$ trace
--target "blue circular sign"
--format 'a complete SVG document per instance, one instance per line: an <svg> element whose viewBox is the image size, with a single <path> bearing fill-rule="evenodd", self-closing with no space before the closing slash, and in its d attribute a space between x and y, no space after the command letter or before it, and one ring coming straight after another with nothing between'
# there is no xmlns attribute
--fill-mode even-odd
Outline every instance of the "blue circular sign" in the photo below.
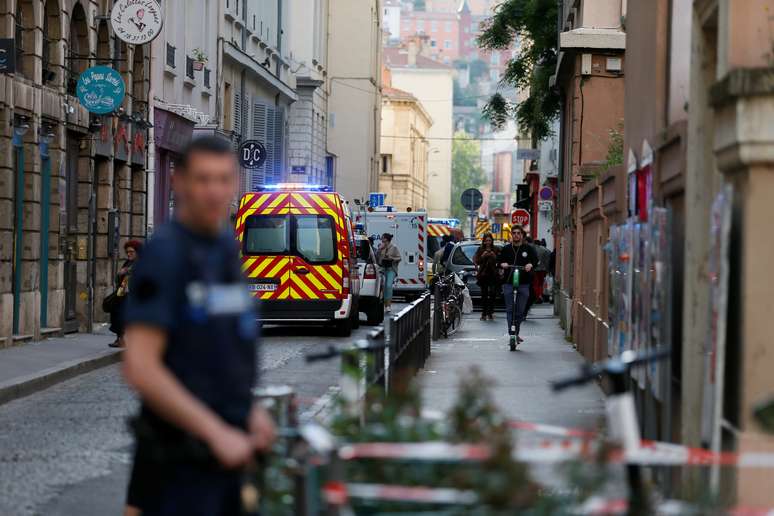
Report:
<svg viewBox="0 0 774 516"><path fill-rule="evenodd" d="M107 66L95 66L84 71L80 76L76 88L77 96L82 104L89 112L102 115L114 112L120 107L125 95L125 84L119 72Z"/></svg>

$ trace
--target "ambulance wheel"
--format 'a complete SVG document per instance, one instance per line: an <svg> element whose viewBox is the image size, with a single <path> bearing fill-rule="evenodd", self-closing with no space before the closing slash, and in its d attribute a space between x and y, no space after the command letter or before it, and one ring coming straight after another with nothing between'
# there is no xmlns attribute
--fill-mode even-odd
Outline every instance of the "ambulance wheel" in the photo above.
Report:
<svg viewBox="0 0 774 516"><path fill-rule="evenodd" d="M349 337L352 332L352 326L353 326L351 317L346 319L338 320L335 325L336 334L341 337Z"/></svg>
<svg viewBox="0 0 774 516"><path fill-rule="evenodd" d="M352 329L356 329L360 327L360 321L359 302L354 302L352 312Z"/></svg>
<svg viewBox="0 0 774 516"><path fill-rule="evenodd" d="M371 307L367 313L367 324L373 326L379 325L383 322L384 318L384 306L383 301Z"/></svg>

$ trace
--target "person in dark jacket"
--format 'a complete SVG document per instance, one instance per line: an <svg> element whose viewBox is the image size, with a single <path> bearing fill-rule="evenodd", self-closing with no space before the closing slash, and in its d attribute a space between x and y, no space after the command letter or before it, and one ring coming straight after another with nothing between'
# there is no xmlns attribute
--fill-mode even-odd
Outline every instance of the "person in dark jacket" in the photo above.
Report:
<svg viewBox="0 0 774 516"><path fill-rule="evenodd" d="M130 240L125 243L124 248L126 255L126 259L117 273L115 279L116 290L110 313L110 330L116 334L116 340L108 345L111 347L123 347L124 321L123 313L127 296L129 292L129 281L131 277L132 270L142 248L142 242L135 240Z"/></svg>
<svg viewBox="0 0 774 516"><path fill-rule="evenodd" d="M494 240L491 233L486 233L482 239L482 243L473 257L473 261L476 266L476 275L477 281L481 289L482 303L482 311L481 320L493 320L494 308L495 290L499 284L497 266L497 251L494 245Z"/></svg>
<svg viewBox="0 0 774 516"><path fill-rule="evenodd" d="M518 342L523 342L523 339L519 336L520 326L525 317L527 304L530 294L530 286L532 281L533 269L537 263L537 257L533 247L525 241L526 234L522 226L514 225L511 229L511 243L502 248L497 258L497 262L504 273L502 289L505 303L509 335L515 336ZM520 270L518 286L515 293L512 281L515 266L524 267ZM516 298L514 307L514 293Z"/></svg>

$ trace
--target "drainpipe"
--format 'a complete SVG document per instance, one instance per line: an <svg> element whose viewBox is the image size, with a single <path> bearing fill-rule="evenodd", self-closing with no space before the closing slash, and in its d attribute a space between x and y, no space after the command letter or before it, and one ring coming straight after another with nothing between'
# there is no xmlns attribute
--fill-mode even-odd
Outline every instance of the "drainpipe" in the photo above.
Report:
<svg viewBox="0 0 774 516"><path fill-rule="evenodd" d="M18 335L20 328L20 303L22 270L21 272L23 246L24 182L24 147L23 138L29 128L28 122L21 118L17 118L14 122L12 142L15 151L17 168L16 179L16 205L14 227L15 225L15 237L13 270L14 274L13 281L13 308L12 331L14 335Z"/></svg>
<svg viewBox="0 0 774 516"><path fill-rule="evenodd" d="M50 201L51 179L51 162L49 148L54 136L50 127L44 125L41 129L39 147L42 165L41 176L41 200L40 275L40 325L41 329L48 327L47 319L48 299L48 281L49 247Z"/></svg>

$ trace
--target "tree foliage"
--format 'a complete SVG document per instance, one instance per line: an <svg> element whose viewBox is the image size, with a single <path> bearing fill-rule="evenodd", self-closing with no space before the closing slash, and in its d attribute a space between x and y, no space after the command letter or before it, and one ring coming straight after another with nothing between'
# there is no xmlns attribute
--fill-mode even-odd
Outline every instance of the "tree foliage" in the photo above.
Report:
<svg viewBox="0 0 774 516"><path fill-rule="evenodd" d="M522 101L511 101L498 92L491 97L483 112L495 127L500 127L510 118L515 119L523 131L528 131L539 140L551 135L551 122L559 112L559 94L549 86L549 79L554 72L558 56L556 22L558 14L556 0L504 0L495 10L494 15L484 23L484 29L478 40L480 48L491 50L503 50L515 47L517 52L509 62L500 81L528 94Z"/></svg>
<svg viewBox="0 0 774 516"><path fill-rule="evenodd" d="M463 221L467 218L467 213L460 203L461 194L468 188L478 188L485 184L487 179L480 162L480 145L478 141L473 139L471 135L464 132L456 132L452 148L452 179L451 208L452 216Z"/></svg>

